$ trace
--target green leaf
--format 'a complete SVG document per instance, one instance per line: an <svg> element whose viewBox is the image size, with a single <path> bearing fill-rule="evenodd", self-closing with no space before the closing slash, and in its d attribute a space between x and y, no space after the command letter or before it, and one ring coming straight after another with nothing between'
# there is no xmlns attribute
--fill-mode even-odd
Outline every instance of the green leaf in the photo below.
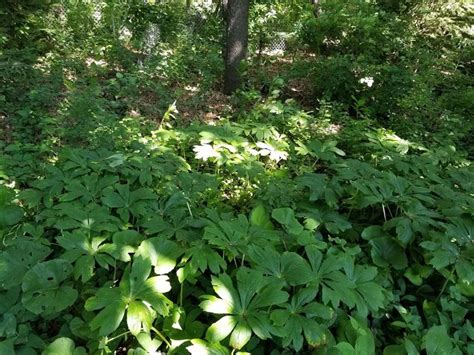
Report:
<svg viewBox="0 0 474 355"><path fill-rule="evenodd" d="M232 304L226 300L213 296L202 296L205 300L200 303L200 307L205 311L210 313L219 314L231 314L234 310L234 308Z"/></svg>
<svg viewBox="0 0 474 355"><path fill-rule="evenodd" d="M252 332L250 328L246 323L240 322L235 326L230 338L229 345L235 349L240 350L241 348L247 344L251 337L252 333Z"/></svg>
<svg viewBox="0 0 474 355"><path fill-rule="evenodd" d="M282 286L282 282L271 281L268 285L262 287L248 305L248 308L251 309L263 308L281 304L287 301L289 296L287 292L281 290Z"/></svg>
<svg viewBox="0 0 474 355"><path fill-rule="evenodd" d="M308 283L314 276L308 262L298 254L291 252L285 252L281 254L272 249L267 249L256 247L250 248L249 255L250 259L254 261L262 271L264 274L273 276L281 280L285 280L289 285L294 286Z"/></svg>
<svg viewBox="0 0 474 355"><path fill-rule="evenodd" d="M124 262L130 262L131 260L130 254L134 253L138 247L145 237L136 231L134 230L124 230L126 231L115 232L112 238L113 243L103 245L101 248L102 251L109 254L115 258L120 260Z"/></svg>
<svg viewBox="0 0 474 355"><path fill-rule="evenodd" d="M407 353L407 352L404 345L388 345L390 346L386 346L383 351L383 355L406 355Z"/></svg>
<svg viewBox="0 0 474 355"><path fill-rule="evenodd" d="M406 247L413 239L413 235L414 235L411 225L411 220L407 218L403 218L397 223L396 228L397 236L398 240L402 243L402 245Z"/></svg>
<svg viewBox="0 0 474 355"><path fill-rule="evenodd" d="M42 355L85 355L86 353L85 348L76 348L73 340L66 337L62 337L57 339L46 347L42 353Z"/></svg>
<svg viewBox="0 0 474 355"><path fill-rule="evenodd" d="M58 312L72 305L76 299L78 294L76 290L69 286L64 286L60 284L66 280L72 272L72 267L67 261L59 259L44 262L37 265L25 274L22 285L22 289L23 293L22 302L26 309L36 314L49 314Z"/></svg>
<svg viewBox="0 0 474 355"><path fill-rule="evenodd" d="M383 236L386 236L386 232L383 230L382 226L369 226L364 229L361 235L363 239L367 240L371 240L376 239Z"/></svg>
<svg viewBox="0 0 474 355"><path fill-rule="evenodd" d="M148 354L157 352L157 350L161 345L162 343L163 342L157 339L152 339L149 333L142 332L138 334L137 333L136 337L141 347L143 347Z"/></svg>
<svg viewBox="0 0 474 355"><path fill-rule="evenodd" d="M230 353L227 348L217 343L213 344L208 343L203 340L199 339L194 339L190 341L193 345L186 347L186 351L187 349L191 355L229 355Z"/></svg>
<svg viewBox="0 0 474 355"><path fill-rule="evenodd" d="M289 233L294 235L298 235L304 231L304 227L299 223L295 216L295 212L290 208L280 208L272 210L272 218L273 218L287 229Z"/></svg>
<svg viewBox="0 0 474 355"><path fill-rule="evenodd" d="M443 325L438 326L434 326L429 329L424 338L424 348L426 349L427 355L440 355L451 354L453 349L452 341L447 332L447 328Z"/></svg>
<svg viewBox="0 0 474 355"><path fill-rule="evenodd" d="M302 320L303 325L302 329L306 340L310 346L318 348L326 343L326 329L314 321L306 319Z"/></svg>
<svg viewBox="0 0 474 355"><path fill-rule="evenodd" d="M23 210L21 207L13 205L9 205L11 206L6 206L0 207L0 229L6 228L14 225L18 223L23 217Z"/></svg>
<svg viewBox="0 0 474 355"><path fill-rule="evenodd" d="M273 229L273 226L271 222L270 218L263 205L258 205L258 206L254 208L251 212L250 217L250 224L252 225L259 226L266 229Z"/></svg>
<svg viewBox="0 0 474 355"><path fill-rule="evenodd" d="M149 332L152 326L153 316L150 309L142 302L133 301L128 305L127 314L127 324L130 331L132 335L138 335L142 330L145 332Z"/></svg>
<svg viewBox="0 0 474 355"><path fill-rule="evenodd" d="M235 308L239 302L238 303L239 297L237 292L235 289L229 276L225 274L223 274L218 277L211 277L211 280L214 291L225 301L227 301L231 306Z"/></svg>
<svg viewBox="0 0 474 355"><path fill-rule="evenodd" d="M88 311L92 311L102 309L89 324L92 330L99 329L99 334L105 336L111 333L117 329L122 321L127 307L127 301L121 294L121 289L116 287L115 288L103 287L96 292L96 295L88 299L85 304L85 309ZM129 275L124 275L125 279Z"/></svg>
<svg viewBox="0 0 474 355"><path fill-rule="evenodd" d="M125 207L127 203L128 202L124 200L121 195L120 195L111 188L106 188L108 189L105 189L103 194L102 201L105 205L111 208L118 208Z"/></svg>
<svg viewBox="0 0 474 355"><path fill-rule="evenodd" d="M163 316L167 316L169 312L169 309L172 304L173 303L162 294L171 291L171 286L169 280L167 276L162 275L158 276L152 277L146 280L141 287L137 288L136 297L137 298L149 303L158 313Z"/></svg>
<svg viewBox="0 0 474 355"><path fill-rule="evenodd" d="M423 280L427 278L432 272L433 270L430 266L415 264L407 269L404 274L405 277L416 286L421 286L423 282Z"/></svg>
<svg viewBox="0 0 474 355"><path fill-rule="evenodd" d="M14 314L10 312L5 312L0 319L0 337L4 337L7 338L15 336L17 333L17 320Z"/></svg>
<svg viewBox="0 0 474 355"><path fill-rule="evenodd" d="M332 354L345 355L359 355L356 351L352 346L352 345L346 342L341 342L339 343L330 350L335 349L338 351L334 353L332 352L329 353L332 355ZM359 354L362 355L364 354Z"/></svg>
<svg viewBox="0 0 474 355"><path fill-rule="evenodd" d="M295 253L291 252L284 252L282 256L281 263L282 272L286 281L292 286L307 284L314 276L309 265L307 261L299 255Z"/></svg>
<svg viewBox="0 0 474 355"><path fill-rule="evenodd" d="M99 335L106 336L110 334L116 330L120 325L124 317L127 304L125 300L119 299L114 298L112 302L107 305L102 311L100 311L90 323L91 330L99 330Z"/></svg>
<svg viewBox="0 0 474 355"><path fill-rule="evenodd" d="M376 265L382 267L392 267L398 270L402 270L408 267L408 261L403 249L393 240L389 237L378 237L380 238L375 238L369 241L372 247L371 254L373 260Z"/></svg>
<svg viewBox="0 0 474 355"><path fill-rule="evenodd" d="M237 317L228 315L223 317L218 321L211 325L208 329L206 333L206 338L212 343L219 342L228 336L232 331L235 327L237 323Z"/></svg>
<svg viewBox="0 0 474 355"><path fill-rule="evenodd" d="M306 174L300 177L296 180L298 184L300 184L305 187L308 187L310 191L310 195L309 200L314 201L319 200L323 195L327 187L327 176L324 174L316 174L312 173L310 174Z"/></svg>
<svg viewBox="0 0 474 355"><path fill-rule="evenodd" d="M51 252L49 248L36 241L25 239L18 239L7 246L6 250L0 253L0 286L7 289L21 284L24 276L26 272L39 262L45 259Z"/></svg>
<svg viewBox="0 0 474 355"><path fill-rule="evenodd" d="M371 355L375 354L375 345L374 338L371 332L369 331L368 331L363 334L359 334L356 341L355 349L357 354L364 355Z"/></svg>
<svg viewBox="0 0 474 355"><path fill-rule="evenodd" d="M0 354L5 355L16 355L14 344L16 339L14 338L10 338L8 339L7 339L0 341Z"/></svg>
<svg viewBox="0 0 474 355"><path fill-rule="evenodd" d="M178 258L184 252L177 243L163 239L158 237L145 240L141 243L136 253L136 256L141 256L150 261L151 265L153 265L155 273L160 274L166 274L173 270L176 264Z"/></svg>

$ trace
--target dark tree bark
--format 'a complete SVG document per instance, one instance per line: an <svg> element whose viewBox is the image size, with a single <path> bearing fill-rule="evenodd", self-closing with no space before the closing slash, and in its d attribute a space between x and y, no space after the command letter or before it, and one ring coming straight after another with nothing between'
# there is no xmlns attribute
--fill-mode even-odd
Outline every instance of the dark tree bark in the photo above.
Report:
<svg viewBox="0 0 474 355"><path fill-rule="evenodd" d="M223 9L226 26L225 55L224 94L232 94L241 84L241 79L239 69L241 61L245 59L247 55L248 39L248 27L249 5L249 0L228 0L223 3Z"/></svg>

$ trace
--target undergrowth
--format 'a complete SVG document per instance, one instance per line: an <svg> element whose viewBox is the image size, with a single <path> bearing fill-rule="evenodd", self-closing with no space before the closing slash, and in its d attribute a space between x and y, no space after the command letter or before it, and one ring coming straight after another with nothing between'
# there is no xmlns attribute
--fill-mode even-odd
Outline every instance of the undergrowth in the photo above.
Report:
<svg viewBox="0 0 474 355"><path fill-rule="evenodd" d="M80 2L39 1L26 5L5 1L0 8L0 98L0 354L231 354L433 354L474 354L474 276L473 259L474 172L472 168L472 33L469 26L470 6L465 1L321 1L319 11L307 1L253 1L250 16L250 59L242 68L243 88L231 97L222 97L221 90L223 31L219 8L184 8L184 1L102 1ZM285 32L286 55L270 57L265 49L277 29Z"/></svg>
<svg viewBox="0 0 474 355"><path fill-rule="evenodd" d="M322 120L275 99L268 99L236 121L212 126L195 124L187 128L172 128L172 121L147 135L129 135L129 141L118 139L119 150L66 148L54 155L16 144L3 146L0 226L3 242L0 260L2 354L32 353L43 350L47 354L66 348L69 352L106 354L125 347L130 354L166 350L170 353L225 354L231 351L278 354L283 352L415 354L423 350L431 354L472 353L472 302L473 291L472 249L473 173L467 162L453 150L431 150L402 139L386 130L359 129L358 149L349 154L338 148L338 135Z"/></svg>

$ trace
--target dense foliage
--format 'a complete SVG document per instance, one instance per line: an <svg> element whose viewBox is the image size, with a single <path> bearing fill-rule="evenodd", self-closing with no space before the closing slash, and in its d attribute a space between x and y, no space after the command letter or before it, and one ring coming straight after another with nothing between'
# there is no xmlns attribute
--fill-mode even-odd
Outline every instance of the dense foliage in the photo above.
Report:
<svg viewBox="0 0 474 355"><path fill-rule="evenodd" d="M472 26L472 6L462 1L322 1L316 10L309 1L251 1L249 61L242 69L247 78L244 88L228 99L221 94L223 24L215 2L145 1L70 1L32 1L28 7L10 0L0 4L0 16L10 19L0 27L0 274L0 354L243 354L474 354L474 243L474 173L471 162L473 151ZM270 46L284 38L285 53L271 53Z"/></svg>

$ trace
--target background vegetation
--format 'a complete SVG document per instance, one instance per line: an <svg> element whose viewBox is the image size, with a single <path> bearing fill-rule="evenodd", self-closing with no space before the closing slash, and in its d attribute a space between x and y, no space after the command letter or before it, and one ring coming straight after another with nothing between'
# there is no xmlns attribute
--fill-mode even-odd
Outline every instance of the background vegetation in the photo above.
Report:
<svg viewBox="0 0 474 355"><path fill-rule="evenodd" d="M224 28L220 4L216 1L68 0L3 1L0 6L0 354L247 354L474 354L473 302L474 290L474 172L471 165L473 154L473 7L466 0L320 0L316 6L307 0L250 1L248 60L241 65L242 87L231 96L222 95Z"/></svg>

